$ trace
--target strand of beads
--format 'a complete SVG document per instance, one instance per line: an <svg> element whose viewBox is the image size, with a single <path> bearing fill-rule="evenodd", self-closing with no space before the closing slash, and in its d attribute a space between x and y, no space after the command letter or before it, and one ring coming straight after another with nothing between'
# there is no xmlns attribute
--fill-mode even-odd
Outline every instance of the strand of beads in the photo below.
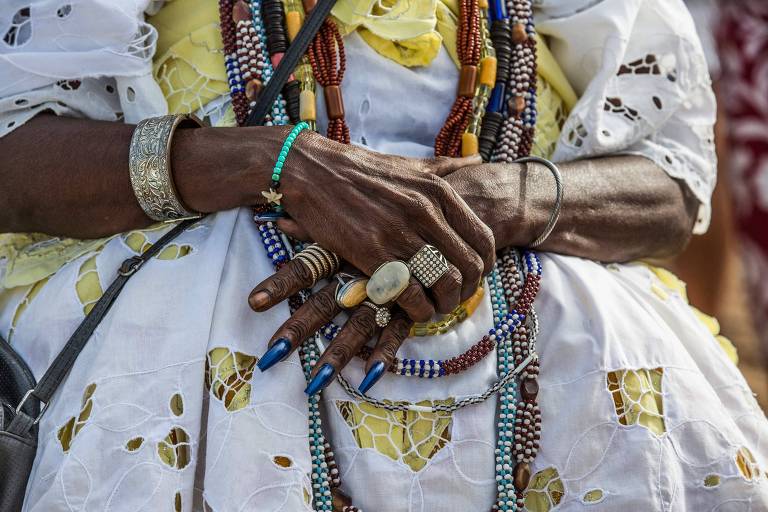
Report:
<svg viewBox="0 0 768 512"><path fill-rule="evenodd" d="M225 63L232 104L238 125L242 125L245 121L248 111L248 102L245 93L245 85L241 76L238 52L237 38L235 24L233 17L233 8L234 4L233 0L219 0L219 12L220 24L225 56Z"/></svg>
<svg viewBox="0 0 768 512"><path fill-rule="evenodd" d="M294 73L298 83L299 97L298 104L300 121L306 122L312 131L316 130L315 79L312 70L311 64L306 53L301 59ZM314 5L312 0L308 0L306 7L298 0L287 0L285 7L285 12L287 32L289 41L293 41L298 33L303 23L302 14L307 8L311 9Z"/></svg>
<svg viewBox="0 0 768 512"><path fill-rule="evenodd" d="M278 66L287 50L289 37L286 33L282 0L262 0L262 15L264 20L267 37L267 47L273 67ZM300 86L295 76L291 74L283 87L282 92L285 99L287 112L292 123L297 125L300 121L300 108L299 104Z"/></svg>
<svg viewBox="0 0 768 512"><path fill-rule="evenodd" d="M485 115L483 118L479 141L479 151L484 161L489 161L498 138L498 134L504 119L503 112L506 93L506 85L509 78L512 52L511 31L509 20L503 0L493 0L488 12L491 23L490 35L497 58L497 69L495 83L489 99Z"/></svg>
<svg viewBox="0 0 768 512"><path fill-rule="evenodd" d="M264 124L265 126L280 125L288 124L289 118L286 108L286 101L282 94L279 94L273 106L272 110ZM256 31L258 44L262 49L267 37L261 11L261 0L251 0L250 6L253 25ZM267 84L274 72L272 63L262 50L258 68L259 78L262 84Z"/></svg>
<svg viewBox="0 0 768 512"><path fill-rule="evenodd" d="M492 156L491 160L509 162L529 154L532 146L536 119L536 55L535 32L533 21L533 12L530 0L506 0L506 6L509 16L512 47L511 59L515 64L511 68L505 90L506 115L499 130L501 135ZM489 104L497 106L492 100Z"/></svg>
<svg viewBox="0 0 768 512"><path fill-rule="evenodd" d="M459 22L457 30L457 52L461 65L460 76L457 97L452 106L446 121L437 136L435 142L435 156L459 156L463 135L471 119L473 99L476 91L477 75L477 65L479 61L481 52L481 46L479 25L480 21L478 0L461 0L459 5L460 9Z"/></svg>
<svg viewBox="0 0 768 512"><path fill-rule="evenodd" d="M484 116L489 100L491 91L496 81L497 64L496 53L491 40L489 28L489 11L488 0L480 0L478 4L479 10L480 54L478 84L472 100L472 114L461 141L461 156L468 156L479 154L479 138Z"/></svg>
<svg viewBox="0 0 768 512"><path fill-rule="evenodd" d="M318 511L333 511L333 506L331 485L326 458L330 455L330 446L327 442L322 427L322 421L320 415L320 395L316 394L308 397L308 411L309 423L308 428L309 446L311 457L312 471L311 475L314 509ZM299 348L299 352L303 370L307 380L311 379L311 372L319 357L313 344L304 344Z"/></svg>
<svg viewBox="0 0 768 512"><path fill-rule="evenodd" d="M515 462L511 480L505 481L505 490L508 492L514 489L517 508L523 508L523 491L527 488L531 474L531 465L539 447L541 420L537 399L538 389L538 359L532 359L520 376L519 395L520 399L514 412L514 429L512 438L511 455ZM542 267L537 255L531 252L526 252L522 255L525 262L525 283L533 283L531 287L512 287L512 298L520 311L528 312L539 288ZM520 364L535 352L535 332L529 333L529 328L521 327L513 336L512 354L508 355L513 358L512 364ZM519 273L517 269L520 265L518 253L508 253L503 256L502 279L508 282L519 282Z"/></svg>
<svg viewBox="0 0 768 512"><path fill-rule="evenodd" d="M341 85L346 67L346 60L343 40L335 23L331 19L326 19L308 49L308 55L314 75L318 83L323 86L324 96L328 118L327 137L342 143L350 143L349 129L346 123Z"/></svg>

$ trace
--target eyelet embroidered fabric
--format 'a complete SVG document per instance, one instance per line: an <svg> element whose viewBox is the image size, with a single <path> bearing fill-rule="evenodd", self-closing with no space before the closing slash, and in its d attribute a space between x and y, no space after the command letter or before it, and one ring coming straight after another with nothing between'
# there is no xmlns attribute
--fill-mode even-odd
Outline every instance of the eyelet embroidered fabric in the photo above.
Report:
<svg viewBox="0 0 768 512"><path fill-rule="evenodd" d="M287 317L287 305L255 315L244 301L253 285L272 272L249 211L245 209L214 214L180 237L165 258L149 263L106 318L42 420L39 450L24 510L182 510L186 511L311 510L305 383L297 354L263 374L253 369L270 336ZM768 423L737 368L729 361L714 334L692 313L681 290L644 265L602 265L576 258L542 254L546 282L536 299L543 435L524 503L532 511L589 509L708 510L733 506L756 510L768 507ZM636 150L664 161L664 150L676 153L683 178L695 192L694 177L700 176L703 201L714 174L712 162L704 162L706 122L714 108L711 97L697 81L698 44L678 2L640 1L565 2L539 1L539 32L551 37L553 51L581 97L563 129L554 154L566 157ZM154 31L140 19L147 1L85 0L24 2L8 0L0 6L0 136L43 109L100 119L133 121L165 111L165 101L150 72ZM335 381L324 393L322 413L347 493L366 511L488 510L494 500L495 398L448 413L389 413L356 401ZM346 40L349 84L343 84L352 140L377 150L426 157L454 94L457 70L443 49L429 69L404 70L373 51L354 34ZM121 234L84 253L39 284L0 290L0 329L39 376L124 259L163 234L164 228ZM447 404L484 391L498 379L495 356L490 356L466 373L436 381L385 376L370 392L373 398L398 402ZM398 356L419 359L462 352L491 325L489 293L473 315L449 333L404 344ZM675 55L675 82L631 64L651 53L661 60L668 52ZM639 116L635 121L604 109L607 97L616 97ZM343 375L354 385L363 378L362 363L355 359ZM32 2L27 20L13 16ZM79 87L55 85L62 80L80 80ZM664 108L659 114L652 96L657 96ZM623 63L635 72L618 74ZM3 39L12 30L13 46Z"/></svg>

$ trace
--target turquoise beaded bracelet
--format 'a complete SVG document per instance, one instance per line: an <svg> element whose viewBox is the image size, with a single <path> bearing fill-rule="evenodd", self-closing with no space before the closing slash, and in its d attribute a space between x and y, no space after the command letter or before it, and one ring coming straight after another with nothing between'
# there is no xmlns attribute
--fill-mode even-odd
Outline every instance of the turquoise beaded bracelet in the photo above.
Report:
<svg viewBox="0 0 768 512"><path fill-rule="evenodd" d="M274 166L272 173L272 181L269 191L263 191L262 194L272 206L273 204L275 210L281 210L280 202L282 198L282 194L277 192L279 188L282 169L289 151L300 132L310 127L307 122L301 122L294 127L286 138Z"/></svg>

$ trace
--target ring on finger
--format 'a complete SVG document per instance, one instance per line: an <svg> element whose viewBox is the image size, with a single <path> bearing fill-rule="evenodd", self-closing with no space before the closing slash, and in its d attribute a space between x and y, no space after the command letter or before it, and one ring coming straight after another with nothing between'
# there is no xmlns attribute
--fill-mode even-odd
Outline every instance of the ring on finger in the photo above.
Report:
<svg viewBox="0 0 768 512"><path fill-rule="evenodd" d="M373 303L380 305L387 304L396 301L399 296L408 288L410 281L411 273L406 263L399 260L394 260L385 263L378 267L371 276L366 285L366 291L367 295Z"/></svg>
<svg viewBox="0 0 768 512"><path fill-rule="evenodd" d="M317 244L313 243L306 247L296 255L295 259L300 260L310 271L312 275L313 285L320 280L331 276L337 271L340 265L340 259L335 253L323 248Z"/></svg>
<svg viewBox="0 0 768 512"><path fill-rule="evenodd" d="M295 259L300 261L304 266L308 268L312 276L312 282L310 285L310 287L317 283L320 279L321 265L315 260L314 256L312 256L301 252L296 255Z"/></svg>
<svg viewBox="0 0 768 512"><path fill-rule="evenodd" d="M385 307L377 305L370 301L365 300L359 305L371 308L375 313L375 321L377 326L382 328L387 326L391 319L391 313L389 309Z"/></svg>
<svg viewBox="0 0 768 512"><path fill-rule="evenodd" d="M356 276L345 273L340 273L335 276L338 282L335 294L335 301L342 309L348 309L358 305L367 298L366 287L368 279L361 276Z"/></svg>
<svg viewBox="0 0 768 512"><path fill-rule="evenodd" d="M408 260L407 264L411 273L424 287L429 288L433 286L441 277L447 273L449 269L449 265L447 260L438 249L431 245L426 244L415 254Z"/></svg>

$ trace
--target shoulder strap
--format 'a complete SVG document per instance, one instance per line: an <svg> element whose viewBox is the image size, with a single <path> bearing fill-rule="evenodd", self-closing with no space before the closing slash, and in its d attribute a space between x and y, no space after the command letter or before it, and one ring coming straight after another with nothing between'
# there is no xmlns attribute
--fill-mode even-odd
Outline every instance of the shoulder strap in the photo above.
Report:
<svg viewBox="0 0 768 512"><path fill-rule="evenodd" d="M72 335L38 383L35 388L26 393L16 411L17 413L7 430L14 433L22 433L38 422L54 393L65 378L88 341L117 298L122 289L130 278L140 269L143 264L161 251L166 245L199 219L190 219L181 222L169 231L147 250L140 255L134 256L124 261L118 270L118 275L113 281ZM31 398L41 401L44 405L37 418L31 418L22 412L23 403Z"/></svg>
<svg viewBox="0 0 768 512"><path fill-rule="evenodd" d="M305 53L309 45L335 4L335 0L319 0L315 6L306 18L304 24L284 55L275 71L260 95L246 122L247 126L256 126L262 124L266 115L271 108L289 76L293 73L301 58Z"/></svg>

